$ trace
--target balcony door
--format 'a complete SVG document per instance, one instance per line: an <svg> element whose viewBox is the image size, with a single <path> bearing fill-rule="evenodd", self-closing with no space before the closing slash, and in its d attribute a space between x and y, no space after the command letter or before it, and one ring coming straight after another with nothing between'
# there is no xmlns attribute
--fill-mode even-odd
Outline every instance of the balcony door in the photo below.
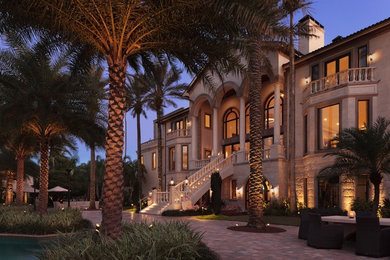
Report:
<svg viewBox="0 0 390 260"><path fill-rule="evenodd" d="M347 71L350 67L350 54L349 54L342 56L333 60L329 61L325 63L325 76L327 77L327 81L326 82L327 86L334 86L342 83L347 81L347 77L348 75Z"/></svg>

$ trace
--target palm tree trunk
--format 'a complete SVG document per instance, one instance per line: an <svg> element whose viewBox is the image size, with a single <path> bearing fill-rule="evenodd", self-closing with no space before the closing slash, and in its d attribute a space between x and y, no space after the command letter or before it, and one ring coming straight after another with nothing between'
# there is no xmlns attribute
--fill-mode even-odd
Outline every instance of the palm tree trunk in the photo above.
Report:
<svg viewBox="0 0 390 260"><path fill-rule="evenodd" d="M107 59L109 69L110 85L109 84L108 124L106 140L106 158L103 191L102 227L104 234L113 239L119 238L121 234L122 224L123 194L124 185L123 166L123 159L122 159L124 143L123 121L125 112L125 87L126 63L126 59L118 59L114 60L109 56Z"/></svg>
<svg viewBox="0 0 390 260"><path fill-rule="evenodd" d="M6 205L11 205L13 201L13 187L14 173L11 171L7 171L7 183L6 200Z"/></svg>
<svg viewBox="0 0 390 260"><path fill-rule="evenodd" d="M48 198L48 189L49 167L49 141L45 138L44 137L40 144L40 166L39 187L39 193L38 198L39 202L38 207L38 212L41 216L45 214L47 214Z"/></svg>
<svg viewBox="0 0 390 260"><path fill-rule="evenodd" d="M95 200L96 195L95 186L95 176L96 172L95 153L95 147L92 145L90 148L91 161L90 166L90 202L89 209L92 210L96 209Z"/></svg>
<svg viewBox="0 0 390 260"><path fill-rule="evenodd" d="M17 156L17 185L16 200L16 204L19 206L23 205L23 199L24 181L24 156L19 156L21 155Z"/></svg>
<svg viewBox="0 0 390 260"><path fill-rule="evenodd" d="M142 173L143 169L141 161L141 129L140 114L138 114L136 115L137 121L137 177L139 184L139 199L142 199L142 186L141 181Z"/></svg>
<svg viewBox="0 0 390 260"><path fill-rule="evenodd" d="M260 46L256 43L254 43L254 52L251 56L249 61L250 79L249 93L250 113L250 165L249 188L249 206L248 210L249 218L247 226L261 228L265 226L262 220L263 208L263 185L264 179L262 166L263 154L262 125L263 120L261 96L262 83L261 78L261 63L259 58L261 53Z"/></svg>
<svg viewBox="0 0 390 260"><path fill-rule="evenodd" d="M165 187L163 187L162 174L162 139L161 120L162 114L161 109L158 109L157 112L157 117L158 135L158 183L159 189L160 191L165 190Z"/></svg>
<svg viewBox="0 0 390 260"><path fill-rule="evenodd" d="M295 84L295 59L294 36L294 30L293 32L294 24L293 20L294 16L292 11L290 14L290 27L289 38L290 42L289 49L290 47L289 53L290 57L289 58L290 65L289 67L290 71L289 80L289 97L288 95L289 112L288 147L287 145L289 153L288 157L289 161L289 176L290 190L289 194L290 202L290 209L295 211L296 207L296 196L295 173L295 92L294 88Z"/></svg>
<svg viewBox="0 0 390 260"><path fill-rule="evenodd" d="M380 182L378 183L374 183L374 193L373 208L373 212L376 216L378 209L379 205L380 189Z"/></svg>

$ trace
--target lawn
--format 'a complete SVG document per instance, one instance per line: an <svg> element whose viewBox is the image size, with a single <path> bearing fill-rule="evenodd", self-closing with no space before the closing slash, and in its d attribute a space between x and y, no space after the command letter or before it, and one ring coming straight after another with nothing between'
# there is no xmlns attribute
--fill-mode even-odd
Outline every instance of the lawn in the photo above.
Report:
<svg viewBox="0 0 390 260"><path fill-rule="evenodd" d="M266 223L279 225L298 226L299 226L300 221L298 216L263 216L263 221ZM198 219L211 220L224 220L231 221L248 222L248 215L227 216L225 215L216 215L212 214L214 215L209 215L199 216L195 217Z"/></svg>

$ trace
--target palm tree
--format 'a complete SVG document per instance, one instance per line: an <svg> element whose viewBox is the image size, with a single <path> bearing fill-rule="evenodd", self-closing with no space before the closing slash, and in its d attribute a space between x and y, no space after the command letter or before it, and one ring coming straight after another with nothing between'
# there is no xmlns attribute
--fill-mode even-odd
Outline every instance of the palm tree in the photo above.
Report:
<svg viewBox="0 0 390 260"><path fill-rule="evenodd" d="M150 91L149 86L142 85L140 80L137 74L133 77L128 77L128 83L126 86L126 93L127 111L132 109L132 116L136 117L137 125L137 173L139 185L139 193L140 199L142 196L142 187L140 178L142 174L144 168L141 161L141 124L140 120L142 114L146 119L145 109L150 100L147 97L147 93Z"/></svg>
<svg viewBox="0 0 390 260"><path fill-rule="evenodd" d="M96 148L100 148L104 147L104 138L106 134L105 125L106 121L106 117L102 109L102 101L105 97L104 87L108 84L108 80L102 79L103 68L94 66L85 74L81 77L80 82L81 84L85 84L85 87L89 89L90 94L87 98L88 109L90 120L94 124L83 125L79 125L80 132L78 135L86 144L90 149L90 186L89 191L90 197L90 202L89 209L96 209L95 201L96 199L96 163L95 152Z"/></svg>
<svg viewBox="0 0 390 260"><path fill-rule="evenodd" d="M233 22L232 14L224 9L218 9L213 1L203 1L193 0L179 1L165 0L161 1L147 0L128 1L124 0L95 1L91 2L86 1L64 0L51 1L43 0L26 0L16 1L0 0L0 10L3 14L0 21L0 30L10 30L24 28L28 30L32 26L48 29L53 35L58 35L70 41L86 43L93 47L105 57L108 65L110 79L108 113L109 117L106 141L106 172L104 180L104 205L102 214L103 218L102 223L104 233L114 239L119 237L121 233L123 190L123 170L122 159L124 134L123 129L123 121L125 109L125 79L128 57L144 51L151 51L156 54L167 53L179 58L190 71L197 73L208 64L212 65L215 61L220 60L225 64L230 60L239 60L231 51L234 46L233 39L244 30L237 30L237 24Z"/></svg>
<svg viewBox="0 0 390 260"><path fill-rule="evenodd" d="M4 51L0 65L5 73L0 75L0 81L3 85L1 89L6 93L0 107L0 123L12 120L23 122L23 129L32 133L36 137L40 147L40 172L39 185L40 189L38 210L41 215L47 213L48 192L49 154L50 141L54 138L64 136L72 132L79 123L83 122L86 126L88 120L85 96L89 94L87 89L83 88L69 76L63 72L66 68L66 61L67 53L55 57L50 45L39 42L32 44L19 40L10 43L14 44L12 51Z"/></svg>
<svg viewBox="0 0 390 260"><path fill-rule="evenodd" d="M6 148L11 151L15 156L17 162L16 177L16 205L21 206L23 203L24 179L24 174L25 160L30 154L36 150L36 141L34 137L29 133L15 130L8 133L1 137L2 139L4 138ZM15 121L11 121L11 123L15 123Z"/></svg>
<svg viewBox="0 0 390 260"><path fill-rule="evenodd" d="M168 105L175 107L177 106L173 98L181 98L184 91L187 87L187 84L179 84L180 76L182 71L174 67L169 68L168 61L165 59L161 59L154 63L143 75L139 77L140 83L144 88L150 88L150 90L146 97L149 102L149 106L152 110L156 111L157 119L156 118L157 123L158 159L158 186L159 190L165 190L165 186L163 186L162 173L162 136L161 121L163 114L163 109Z"/></svg>
<svg viewBox="0 0 390 260"><path fill-rule="evenodd" d="M288 151L289 171L288 169L289 175L290 191L289 195L290 201L290 206L293 210L297 207L296 198L295 171L295 88L295 55L294 36L298 34L307 33L300 30L294 24L294 13L300 10L305 10L313 3L306 0L283 0L281 8L286 12L289 17L289 38L288 42L289 54L289 87L287 88L288 96L289 117L288 118L289 121L288 126L288 140L287 147L289 147Z"/></svg>
<svg viewBox="0 0 390 260"><path fill-rule="evenodd" d="M380 185L384 174L390 174L390 121L380 116L373 125L369 125L365 129L361 130L357 128L353 128L345 129L340 132L339 136L334 139L337 143L338 148L333 151L326 154L326 156L335 156L335 160L333 164L321 170L319 174L324 176L345 174L358 175L368 175L371 183L373 184L374 188L373 212L376 214L378 209L380 193Z"/></svg>

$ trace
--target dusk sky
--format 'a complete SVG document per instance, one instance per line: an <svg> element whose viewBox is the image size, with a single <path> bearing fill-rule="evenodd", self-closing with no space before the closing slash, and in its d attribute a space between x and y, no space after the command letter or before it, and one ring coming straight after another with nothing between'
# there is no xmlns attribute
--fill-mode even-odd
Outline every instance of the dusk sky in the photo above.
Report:
<svg viewBox="0 0 390 260"><path fill-rule="evenodd" d="M366 27L390 17L390 0L316 0L311 7L310 14L325 27L325 44L329 44L335 37L339 35L344 37ZM132 159L136 159L136 121L128 113L127 118L128 131L127 138L127 153ZM142 132L142 142L147 141L153 138L153 121L156 117L155 112L151 111L147 111L148 119L142 118L141 122ZM78 154L80 163L85 162L89 160L89 151L82 145L80 144ZM188 101L182 100L177 101L178 108L183 107L188 107ZM192 79L191 76L182 74L182 82L190 83ZM165 114L175 110L172 106L164 110ZM296 20L302 19L302 13L296 14ZM104 152L102 151L97 154L104 157Z"/></svg>

